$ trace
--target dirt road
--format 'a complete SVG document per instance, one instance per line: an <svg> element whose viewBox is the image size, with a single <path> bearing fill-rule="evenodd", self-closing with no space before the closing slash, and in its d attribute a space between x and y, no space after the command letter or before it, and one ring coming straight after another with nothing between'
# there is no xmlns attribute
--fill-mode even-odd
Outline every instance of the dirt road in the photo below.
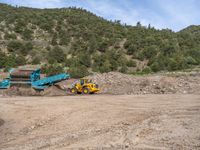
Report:
<svg viewBox="0 0 200 150"><path fill-rule="evenodd" d="M7 150L24 150L47 149L53 150L58 149L77 149L81 148L86 149L150 149L200 149L200 95L149 95L137 96L125 95L121 96L101 95L95 95L93 96L78 96L56 97L26 97L4 98L0 98L0 149Z"/></svg>

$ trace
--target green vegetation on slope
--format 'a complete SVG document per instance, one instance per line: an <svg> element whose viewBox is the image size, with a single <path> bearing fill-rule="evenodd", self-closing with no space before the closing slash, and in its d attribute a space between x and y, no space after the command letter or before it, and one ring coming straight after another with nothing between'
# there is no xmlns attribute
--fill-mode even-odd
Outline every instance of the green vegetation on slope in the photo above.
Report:
<svg viewBox="0 0 200 150"><path fill-rule="evenodd" d="M191 26L177 33L167 29L165 30L157 30L150 26L146 27L142 26L139 22L136 26L129 26L120 24L120 21L110 22L87 11L79 8L47 9L36 9L20 7L13 7L0 3L0 68L14 67L18 65L31 64L46 64L45 67L62 66L58 69L53 70L61 70L60 68L68 67L70 72L73 76L78 77L86 75L90 72L101 72L118 71L126 73L132 73L138 71L146 73L152 72L156 72L164 70L171 71L189 68L200 64L200 26Z"/></svg>

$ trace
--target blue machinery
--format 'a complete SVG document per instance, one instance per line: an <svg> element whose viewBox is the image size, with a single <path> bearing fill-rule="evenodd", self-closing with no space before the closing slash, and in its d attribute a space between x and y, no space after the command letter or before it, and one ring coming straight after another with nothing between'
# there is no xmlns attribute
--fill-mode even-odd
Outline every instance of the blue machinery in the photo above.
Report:
<svg viewBox="0 0 200 150"><path fill-rule="evenodd" d="M0 83L0 89L6 89L10 88L11 85L20 84L26 84L31 85L31 87L37 90L43 90L46 88L47 88L52 85L61 81L66 80L70 78L70 75L65 73L61 74L59 74L47 77L41 79L40 76L40 69L34 70L23 70L11 69L9 72L9 77L1 82Z"/></svg>

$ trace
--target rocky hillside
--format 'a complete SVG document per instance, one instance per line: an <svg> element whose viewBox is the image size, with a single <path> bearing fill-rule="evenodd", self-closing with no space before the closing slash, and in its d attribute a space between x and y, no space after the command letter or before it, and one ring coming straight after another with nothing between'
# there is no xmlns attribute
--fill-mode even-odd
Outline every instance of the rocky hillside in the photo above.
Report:
<svg viewBox="0 0 200 150"><path fill-rule="evenodd" d="M199 26L191 26L186 29L176 33L168 29L162 30L157 30L150 25L146 28L138 22L136 26L129 26L122 24L118 21L113 22L105 20L85 10L76 8L50 9L38 9L19 7L14 7L4 4L0 4L0 68L8 68L28 64L42 64L45 72L58 72L64 69L68 70L74 77L79 77L87 75L92 72L102 72L119 71L125 73L132 73L139 72L143 73L156 72L163 70L171 71L189 68L200 64L200 31Z"/></svg>

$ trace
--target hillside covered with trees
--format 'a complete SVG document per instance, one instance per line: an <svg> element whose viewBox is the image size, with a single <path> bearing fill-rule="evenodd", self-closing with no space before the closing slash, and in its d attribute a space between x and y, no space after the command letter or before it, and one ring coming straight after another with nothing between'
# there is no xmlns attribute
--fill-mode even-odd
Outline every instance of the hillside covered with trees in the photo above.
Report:
<svg viewBox="0 0 200 150"><path fill-rule="evenodd" d="M125 73L145 72L144 73L163 71L172 71L190 68L200 64L200 26L191 26L178 32L174 32L168 29L158 30L150 25L148 27L142 26L139 21L136 26L130 26L120 23L120 21L108 21L89 12L83 9L77 8L47 9L37 9L21 7L14 7L4 4L0 4L0 68L9 68L27 64L41 64L46 73L53 71L61 71L64 67L71 73L73 77L81 77L93 72L100 72L119 71Z"/></svg>

